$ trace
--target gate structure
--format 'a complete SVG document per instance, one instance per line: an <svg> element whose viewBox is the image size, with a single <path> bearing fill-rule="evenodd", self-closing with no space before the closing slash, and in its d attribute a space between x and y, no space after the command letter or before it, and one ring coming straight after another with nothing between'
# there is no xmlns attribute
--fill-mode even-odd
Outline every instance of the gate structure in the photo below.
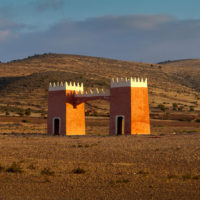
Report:
<svg viewBox="0 0 200 200"><path fill-rule="evenodd" d="M120 79L116 78L111 80L111 86L109 91L99 90L100 89L91 90L84 92L83 83L79 84L73 83L75 84L65 82L57 83L49 83L48 110L48 135L85 135L85 114L84 103L87 101L100 99L102 100L106 100L110 102L110 135L122 135L145 134L150 134L150 124L149 111L148 94L147 79L143 80L138 78Z"/></svg>

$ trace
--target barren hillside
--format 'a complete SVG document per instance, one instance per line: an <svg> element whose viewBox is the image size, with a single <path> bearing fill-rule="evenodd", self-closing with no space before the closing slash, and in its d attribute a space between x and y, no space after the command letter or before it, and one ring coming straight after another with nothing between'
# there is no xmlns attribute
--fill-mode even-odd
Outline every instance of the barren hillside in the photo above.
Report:
<svg viewBox="0 0 200 200"><path fill-rule="evenodd" d="M200 71L200 60L187 60L157 64L143 63L122 61L102 58L84 56L72 55L50 54L45 54L41 55L36 55L25 59L12 61L7 63L0 63L0 105L3 106L8 105L13 106L29 107L34 110L47 111L48 81L69 81L84 82L85 89L94 87L103 88L109 88L111 77L148 77L150 106L152 110L160 104L164 104L168 108L172 108L172 103L176 103L188 110L192 106L197 110L199 109L200 97L199 89L200 83L199 79ZM92 107L100 112L107 113L108 111L108 103L100 104L99 102L95 102L87 105L87 108Z"/></svg>
<svg viewBox="0 0 200 200"><path fill-rule="evenodd" d="M171 76L178 80L181 84L197 89L199 92L200 88L200 59L188 59L186 60L181 60L166 62L162 63L162 64L164 67L164 72L169 74Z"/></svg>

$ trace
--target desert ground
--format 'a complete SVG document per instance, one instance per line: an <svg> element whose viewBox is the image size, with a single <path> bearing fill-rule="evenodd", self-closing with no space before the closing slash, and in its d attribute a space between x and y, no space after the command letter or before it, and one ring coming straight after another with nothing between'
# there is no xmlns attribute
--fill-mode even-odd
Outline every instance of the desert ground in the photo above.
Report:
<svg viewBox="0 0 200 200"><path fill-rule="evenodd" d="M131 62L84 56L49 54L31 56L25 59L12 61L0 64L0 200L20 200L24 199L61 200L105 200L109 199L132 200L139 199L146 200L150 199L163 200L200 199L200 89L200 60L192 60L168 61L156 64ZM151 135L115 136L109 136L109 103L102 101L87 102L85 106L86 122L86 136L47 136L47 109L48 87L49 81L74 81L83 82L85 89L97 88L109 88L111 77L148 77L149 101L151 124Z"/></svg>
<svg viewBox="0 0 200 200"><path fill-rule="evenodd" d="M34 117L2 117L0 139L0 199L11 199L15 200L28 199L57 199L61 200L96 199L199 199L200 195L200 147L199 143L200 139L200 123L171 120L151 120L151 135L119 136L108 136L108 129L109 117L86 117L87 136L46 136L46 119L42 119Z"/></svg>

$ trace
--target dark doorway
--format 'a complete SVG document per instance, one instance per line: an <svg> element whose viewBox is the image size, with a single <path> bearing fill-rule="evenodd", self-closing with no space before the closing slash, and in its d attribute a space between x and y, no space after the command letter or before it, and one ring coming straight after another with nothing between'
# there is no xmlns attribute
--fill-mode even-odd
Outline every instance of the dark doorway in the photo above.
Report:
<svg viewBox="0 0 200 200"><path fill-rule="evenodd" d="M60 120L57 118L55 119L54 120L54 135L59 135L60 124Z"/></svg>
<svg viewBox="0 0 200 200"><path fill-rule="evenodd" d="M117 118L117 135L121 135L124 134L124 117L120 116Z"/></svg>

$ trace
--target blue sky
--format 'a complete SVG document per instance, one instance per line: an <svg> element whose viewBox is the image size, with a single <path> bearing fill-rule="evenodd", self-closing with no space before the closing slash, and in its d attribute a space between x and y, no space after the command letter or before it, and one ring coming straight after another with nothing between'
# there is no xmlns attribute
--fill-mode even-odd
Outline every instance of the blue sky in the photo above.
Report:
<svg viewBox="0 0 200 200"><path fill-rule="evenodd" d="M198 58L200 50L200 0L166 0L168 1L155 0L64 0L0 0L0 61L6 61L21 58L35 54L49 52L87 55L145 62L157 62L167 60L190 58Z"/></svg>

